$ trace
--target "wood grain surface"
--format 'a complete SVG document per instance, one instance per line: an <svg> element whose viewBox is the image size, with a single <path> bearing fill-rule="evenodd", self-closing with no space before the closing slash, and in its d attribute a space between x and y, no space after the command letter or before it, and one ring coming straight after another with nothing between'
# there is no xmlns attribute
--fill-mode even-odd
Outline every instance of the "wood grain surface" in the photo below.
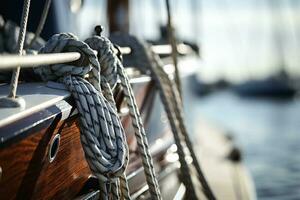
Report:
<svg viewBox="0 0 300 200"><path fill-rule="evenodd" d="M40 130L36 130L23 139L13 143L0 150L0 166L2 169L2 176L0 180L0 199L71 199L77 196L91 175L89 168L85 160L83 151L80 140L80 133L77 124L77 117L75 116L63 121L60 120L60 115L54 116L50 125ZM151 111L153 100L153 86L148 83L134 85L134 89L138 104L141 109L145 124L148 115ZM129 116L125 116L122 121L127 135L127 139L129 143L131 155L130 166L127 173L129 173L141 167L136 150L136 143L130 122ZM57 155L53 162L49 162L49 156L50 143L56 134L60 134L60 143ZM117 98L123 98L119 93ZM119 104L123 101L118 99Z"/></svg>

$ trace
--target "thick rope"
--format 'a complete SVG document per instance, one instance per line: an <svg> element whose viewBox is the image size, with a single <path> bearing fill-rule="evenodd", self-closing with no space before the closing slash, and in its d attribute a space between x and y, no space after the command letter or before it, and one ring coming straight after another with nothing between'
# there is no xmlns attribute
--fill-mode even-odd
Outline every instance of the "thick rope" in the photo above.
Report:
<svg viewBox="0 0 300 200"><path fill-rule="evenodd" d="M170 102L171 98L168 98L168 94L170 94L170 90L168 93L165 91L165 87L161 87L164 85L159 83L161 82L159 76L154 73L152 64L150 63L143 45L135 38L131 36L127 35L118 35L117 39L124 39L121 41L119 40L120 44L131 47L133 52L139 55L133 55L138 58L135 60L138 67L146 73L147 70L150 70L152 77L157 87L170 123L172 131L174 136L174 140L177 147L177 152L179 156L179 161L181 165L180 169L181 175L181 179L186 187L188 191L186 193L190 199L196 199L196 193L193 186L190 170L187 163L185 159L186 155L185 154L183 145L182 145L179 131L178 123L175 119L174 113L170 107L171 103Z"/></svg>
<svg viewBox="0 0 300 200"><path fill-rule="evenodd" d="M96 36L88 39L85 42L98 52L99 61L104 71L116 71L119 76L123 90L129 109L132 120L132 124L135 131L136 136L139 149L141 156L145 174L147 182L152 199L161 199L161 196L158 183L156 177L154 168L152 158L149 151L149 147L146 135L136 101L127 76L122 64L114 52L114 46L107 38ZM116 77L110 76L108 82L112 82Z"/></svg>
<svg viewBox="0 0 300 200"><path fill-rule="evenodd" d="M18 40L18 45L16 50L19 55L22 55L26 32L28 18L30 5L30 0L25 0L23 6L23 7L20 30ZM11 80L11 83L9 92L8 97L13 98L15 98L18 84L18 80L20 72L20 66L18 66L13 72Z"/></svg>
<svg viewBox="0 0 300 200"><path fill-rule="evenodd" d="M128 149L125 134L114 103L111 95L107 100L101 91L106 89L105 94L110 95L112 94L109 83L106 79L106 75L101 73L100 78L100 66L96 56L92 49L86 43L79 41L76 37L71 34L59 34L53 36L40 51L40 53L53 53L69 51L77 51L81 53L81 60L76 63L68 64L51 65L40 67L35 70L44 80L58 80L63 82L71 93L76 103L80 118L79 117L81 136L81 141L89 167L95 176L99 179L100 187L100 195L101 199L120 199L121 195L125 199L129 199L128 184L126 180L125 170L128 163ZM84 77L88 78L85 81Z"/></svg>
<svg viewBox="0 0 300 200"><path fill-rule="evenodd" d="M173 101L170 101L170 97L168 103L168 104L173 106L173 108L170 112L174 112L175 116L179 122L179 126L184 138L184 140L188 149L193 160L193 164L197 172L197 177L199 181L202 185L204 194L205 194L208 199L213 200L215 199L214 195L211 190L208 184L200 167L200 165L196 156L195 152L194 152L192 143L188 135L187 130L184 123L183 122L183 117L182 104L179 92L176 88L173 87L173 85L167 75L163 70L161 66L162 66L159 59L157 55L155 55L152 51L152 61L157 66L153 68L153 71L160 77L161 85L164 86L169 86L169 88L165 88L165 93L164 97L167 101L167 96L172 97Z"/></svg>
<svg viewBox="0 0 300 200"><path fill-rule="evenodd" d="M99 64L93 51L84 43L77 40L77 38L70 34L59 34L52 37L40 51L42 53L69 51L78 51L82 54L82 58L77 64L77 66L64 64L53 65L37 68L35 71L45 80L59 80L65 83L75 100L80 116L81 139L86 158L94 175L98 177L100 181L101 199L108 199L110 193L113 199L120 199L121 195L125 199L130 199L127 180L124 172L128 162L128 149L126 144L124 131L119 120L112 94L111 88L115 86L118 73L122 84L127 101L136 135L139 148L141 154L149 189L153 199L161 199L158 183L156 178L152 159L150 155L146 136L133 94L129 81L122 64L113 51L113 46L105 37L96 37L90 38L85 41L98 51L98 58L103 67L101 70L101 79ZM83 77L88 74L88 82Z"/></svg>
<svg viewBox="0 0 300 200"><path fill-rule="evenodd" d="M150 70L151 75L157 87L166 112L170 123L178 153L181 166L181 170L182 180L187 189L187 194L188 199L196 199L196 195L191 178L191 174L188 166L185 159L185 153L183 149L183 142L186 145L193 159L193 164L197 172L197 177L203 188L203 191L207 198L214 200L215 198L203 174L195 154L184 123L183 116L182 105L178 90L172 85L174 85L171 81L168 76L163 70L159 57L152 52L147 51L144 45L132 36L124 35L119 35L114 39L119 45L123 45L131 47L134 54L138 54L137 58L138 59L134 61L139 65L140 69L147 73L148 70Z"/></svg>

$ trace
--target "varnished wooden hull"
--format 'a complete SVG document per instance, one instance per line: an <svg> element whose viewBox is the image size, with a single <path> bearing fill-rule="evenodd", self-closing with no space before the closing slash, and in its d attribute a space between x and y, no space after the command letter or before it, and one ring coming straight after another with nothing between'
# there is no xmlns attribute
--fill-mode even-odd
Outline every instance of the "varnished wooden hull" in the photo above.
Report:
<svg viewBox="0 0 300 200"><path fill-rule="evenodd" d="M2 169L2 175L0 181L0 199L73 199L85 193L93 190L97 190L97 182L93 177L85 159L83 150L80 141L80 132L77 125L77 114L62 120L61 111L53 106L16 122L0 128L0 132L10 134L9 132L19 133L13 137L1 143L0 156L0 165ZM130 124L129 116L124 116L122 122L125 128L130 150L130 163L127 172L129 179L130 190L134 195L138 196L146 191L144 178L140 160L137 152L133 130ZM159 175L165 167L172 166L166 162L164 158L166 151L170 146L172 141L168 128L164 127L161 132L156 134L150 142L151 150L155 161L155 165L158 170ZM134 84L135 94L144 119L146 125L153 105L154 91L152 84L148 82ZM60 142L58 151L55 159L51 162L49 155L52 141L58 134L60 135ZM122 103L122 95L115 94L119 105ZM169 172L162 177L169 177ZM176 167L173 167L172 173L176 171ZM157 144L158 139L164 142ZM173 177L176 179L176 172Z"/></svg>

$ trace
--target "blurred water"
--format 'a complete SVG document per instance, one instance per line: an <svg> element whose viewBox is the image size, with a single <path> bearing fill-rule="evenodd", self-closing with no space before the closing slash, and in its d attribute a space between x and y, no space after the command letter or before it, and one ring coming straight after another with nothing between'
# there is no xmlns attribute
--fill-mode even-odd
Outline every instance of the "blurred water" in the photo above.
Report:
<svg viewBox="0 0 300 200"><path fill-rule="evenodd" d="M233 135L238 146L242 149L244 157L244 162L249 169L253 176L258 195L258 199L267 200L272 199L285 200L300 199L300 123L300 99L261 99L254 98L248 99L239 97L229 90L214 93L204 98L200 98L191 91L185 82L185 101L186 121L191 122L188 125L191 131L199 119L204 119L228 131Z"/></svg>

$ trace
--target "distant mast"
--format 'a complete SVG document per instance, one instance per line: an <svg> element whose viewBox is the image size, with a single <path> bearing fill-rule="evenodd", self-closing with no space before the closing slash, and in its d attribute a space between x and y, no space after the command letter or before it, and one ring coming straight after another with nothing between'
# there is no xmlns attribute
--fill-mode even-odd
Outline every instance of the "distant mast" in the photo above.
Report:
<svg viewBox="0 0 300 200"><path fill-rule="evenodd" d="M277 74L281 76L285 76L287 75L286 64L284 56L284 50L283 31L280 29L279 31L274 25L274 23L272 23L272 29L274 46L277 58L278 63L276 64L279 66L274 66L275 70L277 68L279 74ZM282 24L283 24L283 19L282 10L275 7L278 6L275 2L270 1L269 4L270 10L271 12L271 16L273 20L278 20L279 22L277 23Z"/></svg>
<svg viewBox="0 0 300 200"><path fill-rule="evenodd" d="M108 1L107 2L108 13L109 29L109 33L118 32L128 33L129 31L129 0L110 0Z"/></svg>

